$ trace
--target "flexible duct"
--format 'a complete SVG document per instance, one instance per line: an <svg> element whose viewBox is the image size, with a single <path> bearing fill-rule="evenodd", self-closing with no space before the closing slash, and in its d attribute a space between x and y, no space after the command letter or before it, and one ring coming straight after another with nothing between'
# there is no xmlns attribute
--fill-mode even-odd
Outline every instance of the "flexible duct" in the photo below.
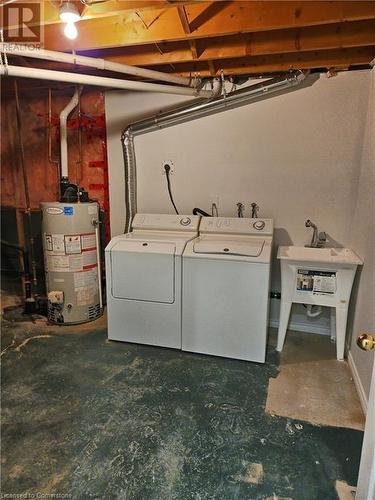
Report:
<svg viewBox="0 0 375 500"><path fill-rule="evenodd" d="M136 161L134 143L134 137L147 133L224 111L286 93L302 86L310 86L319 78L319 74L312 75L308 72L294 71L285 76L274 78L258 84L250 86L227 95L219 96L208 101L202 100L191 102L131 124L122 132L122 138L125 172L125 197L126 213L125 232L130 231L132 219L137 210Z"/></svg>
<svg viewBox="0 0 375 500"><path fill-rule="evenodd" d="M77 88L72 98L66 107L61 111L60 116L60 140L61 162L61 178L66 179L68 178L68 158L67 135L67 120L70 113L75 109L78 104L81 91L81 88Z"/></svg>
<svg viewBox="0 0 375 500"><path fill-rule="evenodd" d="M0 75L16 77L29 78L43 80L63 82L80 85L89 85L124 90L128 90L148 92L152 92L210 98L214 95L214 91L196 89L189 87L178 86L159 84L102 77L84 74L35 68L9 65L2 65L0 68Z"/></svg>
<svg viewBox="0 0 375 500"><path fill-rule="evenodd" d="M141 68L134 66L112 62L99 58L90 57L48 50L40 49L36 50L25 47L19 48L19 45L6 43L0 43L0 51L9 55L14 55L57 62L91 67L96 69L109 71L136 76L142 78L171 83L184 86L197 87L200 83L199 79L192 79L152 70Z"/></svg>

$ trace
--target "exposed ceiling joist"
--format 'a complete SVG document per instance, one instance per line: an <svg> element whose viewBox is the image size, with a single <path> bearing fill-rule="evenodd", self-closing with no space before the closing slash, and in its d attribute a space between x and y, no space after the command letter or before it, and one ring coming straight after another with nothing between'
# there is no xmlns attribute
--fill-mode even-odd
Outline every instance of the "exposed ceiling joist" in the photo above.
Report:
<svg viewBox="0 0 375 500"><path fill-rule="evenodd" d="M70 0L74 2L82 17L82 22L97 18L115 17L120 15L124 15L138 11L140 12L150 10L175 8L179 6L187 5L193 2L203 2L206 0L175 0L177 1L164 0L108 0L104 2L93 3L85 6L80 0ZM46 25L60 24L59 12L60 0L45 0L43 3L43 17L40 24ZM14 4L22 2L20 0L16 0Z"/></svg>
<svg viewBox="0 0 375 500"><path fill-rule="evenodd" d="M69 41L63 34L64 25L58 19L59 0L45 2L44 37L43 48L48 50L71 51L130 65L143 67L186 76L197 72L202 76L215 76L223 69L226 74L252 74L280 72L293 68L309 69L320 68L346 68L357 65L370 65L375 55L375 1L313 1L265 0L261 1L147 0L110 0L84 7L80 1L76 0L81 9L82 19L77 23L78 35L77 40ZM59 63L48 63L48 68L53 69ZM23 1L15 0L12 6ZM78 66L72 71L81 71Z"/></svg>
<svg viewBox="0 0 375 500"><path fill-rule="evenodd" d="M279 54L317 50L339 49L375 45L375 20L350 22L322 26L308 27L300 29L282 30L236 35L229 37L212 38L196 41L197 56L192 55L191 51L186 42L176 42L159 46L159 50L153 45L124 48L121 54L108 54L106 58L112 61L140 66L147 65L153 65L174 64L193 61L210 61L216 59L264 55Z"/></svg>
<svg viewBox="0 0 375 500"><path fill-rule="evenodd" d="M216 71L215 74L219 74L223 69L224 75L255 74L273 73L287 71L291 69L303 69L326 68L346 69L352 66L368 64L371 56L374 52L373 47L365 47L351 49L320 51L279 55L263 56L252 56L241 59L225 59L214 61ZM188 76L192 73L196 73L202 77L206 77L213 76L211 69L208 68L207 62L198 62L192 66L186 63L175 65L175 73L184 76ZM160 70L165 70L162 66Z"/></svg>
<svg viewBox="0 0 375 500"><path fill-rule="evenodd" d="M354 2L342 1L331 2L323 1L304 1L300 2L280 1L255 2L238 1L234 2L218 2L190 4L184 7L191 32L185 33L177 8L145 11L142 22L136 14L113 17L107 17L80 21L77 25L81 36L70 46L76 50L84 50L166 42L213 37L263 31L267 31L337 23L347 21L375 19L375 1L358 1ZM61 26L48 24L45 28L45 48L64 51L70 48L61 34Z"/></svg>

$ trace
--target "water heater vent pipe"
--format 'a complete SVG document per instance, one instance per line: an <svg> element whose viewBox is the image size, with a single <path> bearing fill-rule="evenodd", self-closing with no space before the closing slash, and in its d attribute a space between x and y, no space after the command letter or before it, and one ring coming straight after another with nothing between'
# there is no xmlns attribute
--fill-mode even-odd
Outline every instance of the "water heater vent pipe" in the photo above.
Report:
<svg viewBox="0 0 375 500"><path fill-rule="evenodd" d="M67 120L70 114L77 106L79 102L79 98L81 93L82 87L78 87L75 91L74 95L66 107L61 111L60 116L60 139L61 161L61 178L68 180L68 158L67 135Z"/></svg>

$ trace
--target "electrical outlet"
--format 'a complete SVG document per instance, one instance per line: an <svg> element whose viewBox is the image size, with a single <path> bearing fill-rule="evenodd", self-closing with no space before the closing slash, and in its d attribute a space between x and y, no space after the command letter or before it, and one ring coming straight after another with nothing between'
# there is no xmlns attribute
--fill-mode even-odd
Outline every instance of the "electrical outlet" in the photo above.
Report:
<svg viewBox="0 0 375 500"><path fill-rule="evenodd" d="M164 175L166 174L165 170L165 166L168 165L170 166L170 170L169 174L172 175L174 172L174 164L172 160L163 160L162 163L162 174Z"/></svg>

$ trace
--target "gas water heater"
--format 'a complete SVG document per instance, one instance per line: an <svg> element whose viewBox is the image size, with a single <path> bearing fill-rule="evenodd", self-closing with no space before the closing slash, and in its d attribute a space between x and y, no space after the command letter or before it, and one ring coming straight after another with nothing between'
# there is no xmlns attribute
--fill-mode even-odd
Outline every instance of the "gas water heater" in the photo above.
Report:
<svg viewBox="0 0 375 500"><path fill-rule="evenodd" d="M42 202L41 206L42 212L42 231L47 293L48 299L48 318L52 323L67 324L81 323L97 319L102 314L102 301L101 278L99 220L99 205L95 202L81 202L75 203L53 202Z"/></svg>

